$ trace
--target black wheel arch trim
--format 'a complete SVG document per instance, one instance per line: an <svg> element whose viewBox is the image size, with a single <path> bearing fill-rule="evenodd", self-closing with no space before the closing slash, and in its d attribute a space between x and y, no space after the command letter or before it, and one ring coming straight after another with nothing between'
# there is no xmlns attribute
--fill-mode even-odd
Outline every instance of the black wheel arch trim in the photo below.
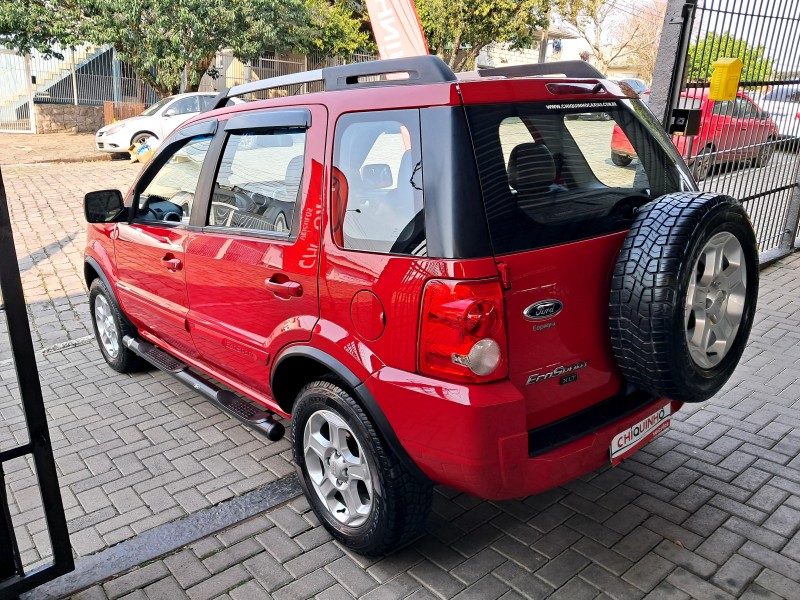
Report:
<svg viewBox="0 0 800 600"><path fill-rule="evenodd" d="M92 257L85 257L84 263L93 269L104 284L108 291L112 296L115 303L120 306L117 296L111 283L98 261ZM87 287L89 287L89 282L84 269L84 274L86 281Z"/></svg>
<svg viewBox="0 0 800 600"><path fill-rule="evenodd" d="M430 479L410 457L398 439L387 418L365 383L341 362L327 353L318 349L305 346L294 346L283 352L275 362L270 379L270 387L273 387L274 376L283 361L292 357L301 357L313 360L323 365L350 387L360 403L371 419L387 444L407 470L423 482L432 483Z"/></svg>

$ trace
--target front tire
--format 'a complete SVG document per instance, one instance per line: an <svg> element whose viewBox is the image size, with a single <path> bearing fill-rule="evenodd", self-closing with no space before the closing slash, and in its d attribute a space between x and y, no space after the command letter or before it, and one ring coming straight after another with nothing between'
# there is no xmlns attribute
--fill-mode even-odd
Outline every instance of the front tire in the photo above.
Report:
<svg viewBox="0 0 800 600"><path fill-rule="evenodd" d="M615 267L610 296L610 323L612 347L616 361L626 379L636 387L662 397L684 402L702 402L714 395L730 377L742 356L753 322L757 299L759 261L755 235L747 215L739 202L727 196L693 193L668 194L640 211L624 242Z"/></svg>
<svg viewBox="0 0 800 600"><path fill-rule="evenodd" d="M102 354L109 366L117 372L126 373L143 370L145 364L143 360L124 345L122 340L126 336L135 336L137 332L135 327L121 311L114 298L101 279L97 278L91 283L89 295L90 310L95 336Z"/></svg>
<svg viewBox="0 0 800 600"><path fill-rule="evenodd" d="M327 381L314 381L301 390L292 411L291 440L294 458L301 484L312 508L323 525L335 539L357 552L369 555L378 555L391 552L420 534L430 511L432 496L431 486L412 475L384 443L366 414L347 391L335 383Z"/></svg>
<svg viewBox="0 0 800 600"><path fill-rule="evenodd" d="M132 146L138 143L141 144L145 143L150 137L155 140L159 140L157 136L151 132L143 131L144 132L139 132L134 135L131 139L131 146Z"/></svg>
<svg viewBox="0 0 800 600"><path fill-rule="evenodd" d="M632 162L632 158L628 156L614 152L611 152L611 159L613 164L620 167L626 167Z"/></svg>

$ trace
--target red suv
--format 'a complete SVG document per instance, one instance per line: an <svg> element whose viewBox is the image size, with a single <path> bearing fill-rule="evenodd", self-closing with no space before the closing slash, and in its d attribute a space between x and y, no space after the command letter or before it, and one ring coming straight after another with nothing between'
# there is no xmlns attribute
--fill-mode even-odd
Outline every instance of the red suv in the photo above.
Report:
<svg viewBox="0 0 800 600"><path fill-rule="evenodd" d="M702 110L700 132L697 136L674 136L673 141L681 155L686 159L694 176L699 180L705 179L716 164L745 161L749 161L753 166L762 167L769 163L775 151L777 141L781 135L768 113L760 108L740 91L733 101L715 101L708 98L709 90L699 88L681 93L680 108ZM615 127L611 143L611 160L617 166L628 166L638 155L620 127ZM647 100L649 92L642 97Z"/></svg>
<svg viewBox="0 0 800 600"><path fill-rule="evenodd" d="M97 341L109 365L122 373L140 367L143 360L162 368L273 440L284 433L274 414L291 419L291 442L302 485L317 516L335 537L359 552L381 554L418 535L430 508L432 483L444 484L491 500L527 496L559 485L607 464L617 464L665 429L681 403L705 400L721 387L738 363L751 328L758 285L758 260L752 227L738 201L699 192L679 155L648 109L632 94L581 62L492 69L457 76L436 56L350 65L245 84L222 93L215 109L195 117L166 140L124 198L116 189L89 193L85 203L89 225L85 269ZM616 122L641 156L642 168L630 173L605 164L600 148L607 147ZM277 87L294 94L224 107L229 96L271 97ZM566 119L587 112L605 112L612 121Z"/></svg>

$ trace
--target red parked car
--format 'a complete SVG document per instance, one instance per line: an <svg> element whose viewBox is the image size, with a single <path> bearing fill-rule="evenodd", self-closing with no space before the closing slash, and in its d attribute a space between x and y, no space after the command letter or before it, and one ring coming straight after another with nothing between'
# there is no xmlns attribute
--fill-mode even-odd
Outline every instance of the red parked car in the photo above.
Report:
<svg viewBox="0 0 800 600"><path fill-rule="evenodd" d="M342 66L240 85L220 95L214 110L196 116L165 141L124 198L118 190L91 192L84 202L89 227L84 268L98 345L111 368L127 373L147 362L163 369L274 441L285 433L274 415L291 419L291 443L301 483L318 518L335 537L361 553L384 553L418 534L430 509L434 482L490 499L522 497L555 487L607 464L618 464L664 430L681 403L706 400L724 384L739 361L752 324L758 285L756 241L744 209L732 198L701 193L662 128L630 89L608 81L584 62L501 68L457 76L438 58L429 56ZM635 175L596 164L596 122L565 119L586 112L605 112L634 142L644 168ZM318 91L224 107L229 96L262 94L284 86Z"/></svg>
<svg viewBox="0 0 800 600"><path fill-rule="evenodd" d="M693 174L699 181L706 178L714 166L732 162L749 161L753 166L762 167L769 163L774 153L776 143L780 136L777 127L769 115L744 94L740 92L733 101L716 101L708 99L709 90L697 88L681 94L680 108L698 109L702 110L700 132L696 137L674 136L673 142L690 167ZM611 147L611 159L616 166L628 166L637 154L622 129L616 126L613 132Z"/></svg>

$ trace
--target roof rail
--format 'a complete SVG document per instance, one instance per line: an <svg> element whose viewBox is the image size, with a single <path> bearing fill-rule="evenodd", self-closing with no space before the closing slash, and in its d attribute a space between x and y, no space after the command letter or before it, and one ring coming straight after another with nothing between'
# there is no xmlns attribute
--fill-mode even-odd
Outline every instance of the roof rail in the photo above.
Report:
<svg viewBox="0 0 800 600"><path fill-rule="evenodd" d="M580 61L564 61L547 63L519 65L503 67L479 69L477 72L480 77L503 77L512 78L557 75L561 74L571 78L583 78L602 79L606 78L603 74L590 64Z"/></svg>
<svg viewBox="0 0 800 600"><path fill-rule="evenodd" d="M211 109L223 107L229 98L275 88L323 81L325 91L329 91L390 85L413 85L456 81L456 75L439 56L426 55L424 56L380 60L325 68L245 83L220 91ZM384 77L395 73L406 74L403 78L391 79Z"/></svg>

